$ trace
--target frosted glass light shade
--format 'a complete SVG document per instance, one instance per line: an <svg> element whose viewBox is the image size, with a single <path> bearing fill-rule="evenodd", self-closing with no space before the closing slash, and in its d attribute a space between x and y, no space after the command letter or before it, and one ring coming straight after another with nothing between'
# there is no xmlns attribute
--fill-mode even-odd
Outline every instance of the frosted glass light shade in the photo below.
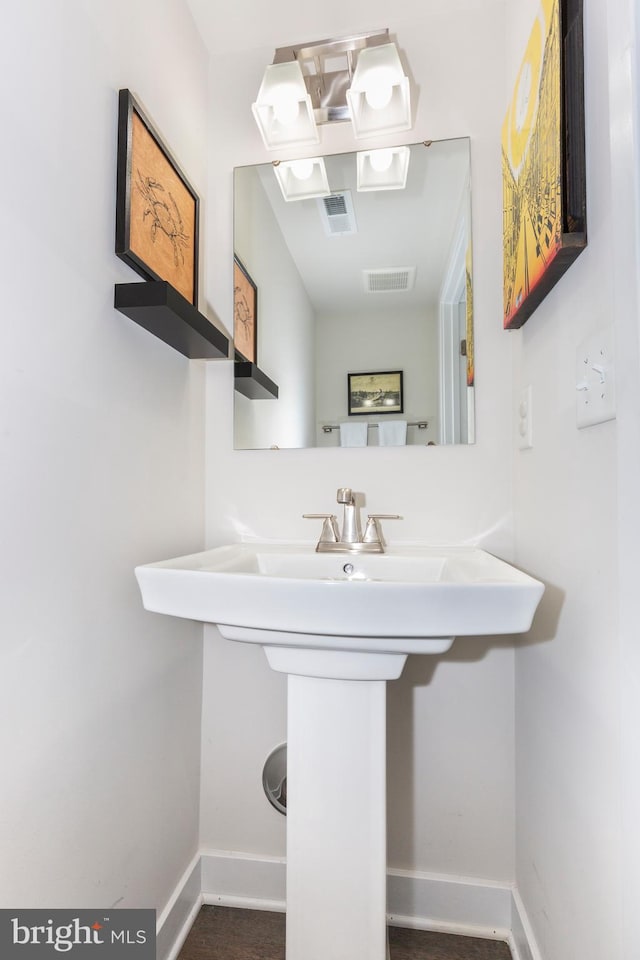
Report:
<svg viewBox="0 0 640 960"><path fill-rule="evenodd" d="M356 139L378 134L399 132L411 129L410 87L408 78L404 75L402 66L395 44L389 43L378 46L365 48L359 54L351 86L346 95L351 114L351 118Z"/></svg>
<svg viewBox="0 0 640 960"><path fill-rule="evenodd" d="M288 161L282 161L274 166L274 171L284 198L287 201L299 200L327 196L331 193L328 181L325 164L322 157Z"/></svg>
<svg viewBox="0 0 640 960"><path fill-rule="evenodd" d="M407 178L410 156L410 149L406 146L395 147L357 153L357 191L365 191L399 189L404 189Z"/></svg>
<svg viewBox="0 0 640 960"><path fill-rule="evenodd" d="M301 68L297 61L269 65L266 69L256 102L252 106L253 114L267 149L273 149L283 146L297 146L319 143L319 136L310 97L307 93L304 79Z"/></svg>

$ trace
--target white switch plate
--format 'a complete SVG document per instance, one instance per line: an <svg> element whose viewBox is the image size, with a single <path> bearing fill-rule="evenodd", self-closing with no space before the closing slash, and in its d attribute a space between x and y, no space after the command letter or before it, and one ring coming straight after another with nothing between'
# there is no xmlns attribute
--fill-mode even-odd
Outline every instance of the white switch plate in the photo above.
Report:
<svg viewBox="0 0 640 960"><path fill-rule="evenodd" d="M616 418L615 383L615 371L612 328L605 328L588 338L578 347L576 357L576 400L577 428L583 428Z"/></svg>
<svg viewBox="0 0 640 960"><path fill-rule="evenodd" d="M532 416L532 387L529 385L521 391L518 409L518 445L520 449L528 449L533 447Z"/></svg>

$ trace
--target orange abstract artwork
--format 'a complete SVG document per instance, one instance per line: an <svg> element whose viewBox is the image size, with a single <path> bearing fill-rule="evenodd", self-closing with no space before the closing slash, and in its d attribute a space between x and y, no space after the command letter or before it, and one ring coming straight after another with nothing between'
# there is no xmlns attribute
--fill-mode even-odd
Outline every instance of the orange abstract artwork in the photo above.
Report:
<svg viewBox="0 0 640 960"><path fill-rule="evenodd" d="M194 260L195 204L190 194L136 113L133 113L130 227L130 248L161 278L167 280L189 300L194 301Z"/></svg>
<svg viewBox="0 0 640 960"><path fill-rule="evenodd" d="M197 306L198 292L198 237L199 199L129 90L123 88L119 91L116 202L116 254L146 280L166 282L189 302Z"/></svg>
<svg viewBox="0 0 640 960"><path fill-rule="evenodd" d="M244 267L238 259L234 257L234 344L236 350L244 359L257 364L257 290L256 286Z"/></svg>

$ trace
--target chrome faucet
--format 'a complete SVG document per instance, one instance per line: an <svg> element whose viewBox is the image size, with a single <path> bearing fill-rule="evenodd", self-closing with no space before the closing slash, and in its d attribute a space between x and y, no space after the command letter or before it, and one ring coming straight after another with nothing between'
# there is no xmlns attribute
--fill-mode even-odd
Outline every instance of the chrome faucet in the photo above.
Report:
<svg viewBox="0 0 640 960"><path fill-rule="evenodd" d="M316 546L316 552L349 553L384 553L384 540L380 523L381 519L401 519L397 514L369 514L363 536L362 532L356 494L350 488L344 487L337 490L337 502L343 506L342 531L338 527L336 514L303 514L304 518L323 519L322 531Z"/></svg>
<svg viewBox="0 0 640 960"><path fill-rule="evenodd" d="M343 516L342 531L340 537L340 542L352 544L362 542L362 534L360 525L359 510L356 504L356 498L351 488L343 488L338 488L337 495L337 502L343 505Z"/></svg>

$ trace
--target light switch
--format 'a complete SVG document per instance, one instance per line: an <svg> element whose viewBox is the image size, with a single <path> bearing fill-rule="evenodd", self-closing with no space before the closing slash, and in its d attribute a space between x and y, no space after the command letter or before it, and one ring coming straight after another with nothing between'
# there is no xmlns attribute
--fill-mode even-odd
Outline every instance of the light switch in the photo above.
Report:
<svg viewBox="0 0 640 960"><path fill-rule="evenodd" d="M529 385L521 391L518 409L518 445L520 449L528 449L533 447L532 416L532 387Z"/></svg>
<svg viewBox="0 0 640 960"><path fill-rule="evenodd" d="M615 370L613 344L613 328L605 328L583 342L578 348L576 356L576 397L577 427L582 428L613 419L616 415L615 392Z"/></svg>

